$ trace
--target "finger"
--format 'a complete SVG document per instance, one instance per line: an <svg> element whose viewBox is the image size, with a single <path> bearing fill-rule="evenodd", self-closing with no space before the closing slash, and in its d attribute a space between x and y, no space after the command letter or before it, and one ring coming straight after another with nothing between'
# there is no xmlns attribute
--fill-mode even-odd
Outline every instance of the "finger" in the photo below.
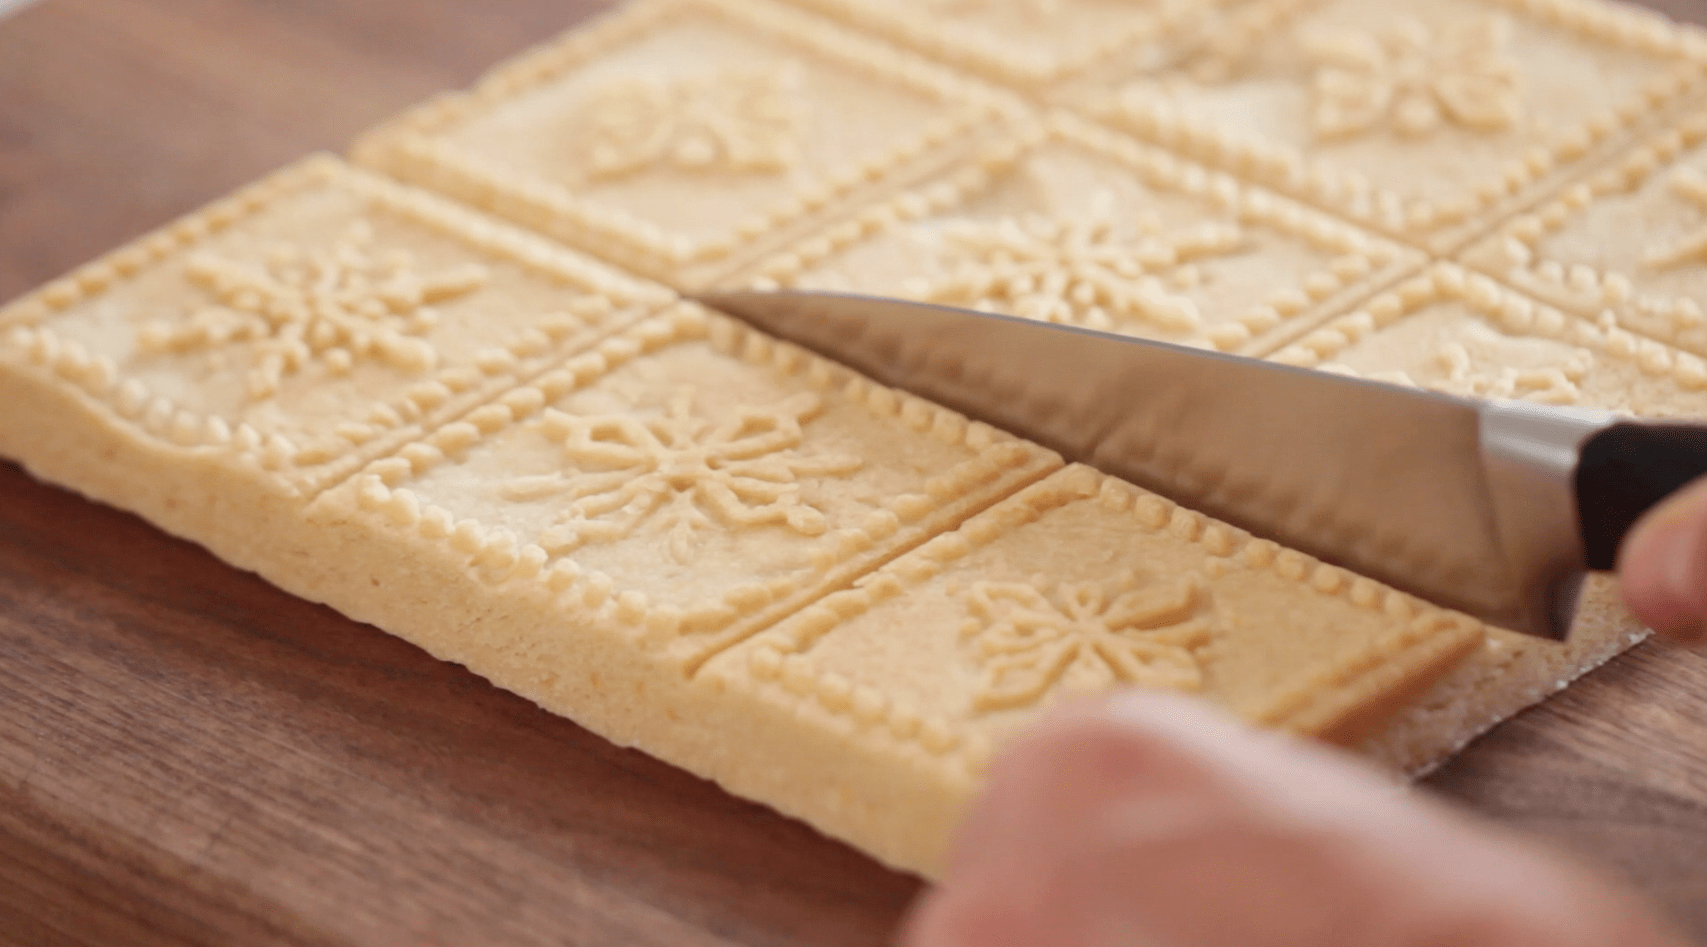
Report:
<svg viewBox="0 0 1707 947"><path fill-rule="evenodd" d="M1707 637L1707 478L1701 478L1686 487L1647 514L1624 540L1619 555L1620 583L1626 603L1644 624L1673 639L1696 644Z"/></svg>
<svg viewBox="0 0 1707 947"><path fill-rule="evenodd" d="M906 947L1095 947L1113 945L1284 947L1333 943L1398 945L1451 943L1471 947L1608 944L1648 947L1680 945L1630 896L1562 862L1412 796L1392 782L1334 754L1278 737L1253 733L1181 697L1133 694L1058 714L1019 739L993 769L988 789L966 818L945 881L921 900L903 933Z"/></svg>

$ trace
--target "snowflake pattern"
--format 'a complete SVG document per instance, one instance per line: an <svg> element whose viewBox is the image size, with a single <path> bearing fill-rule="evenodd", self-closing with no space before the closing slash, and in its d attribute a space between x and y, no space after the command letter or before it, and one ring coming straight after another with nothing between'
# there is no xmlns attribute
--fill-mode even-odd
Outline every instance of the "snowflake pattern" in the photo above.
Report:
<svg viewBox="0 0 1707 947"><path fill-rule="evenodd" d="M1662 269L1675 267L1687 263L1707 263L1707 226L1703 226L1672 246L1649 255L1646 262L1649 266ZM1680 170L1669 180L1672 191L1707 210L1707 176L1689 167Z"/></svg>
<svg viewBox="0 0 1707 947"><path fill-rule="evenodd" d="M542 432L560 444L575 470L571 477L560 472L513 478L500 488L507 499L525 501L564 496L572 501L565 517L541 536L540 545L552 553L566 552L589 542L611 542L628 536L644 524L666 535L668 552L678 564L691 562L699 533L714 526L737 527L781 524L804 536L822 535L828 526L824 512L801 500L801 483L808 478L844 476L862 467L862 460L848 455L802 455L803 426L822 410L817 396L801 394L768 408L744 408L716 421L696 413L692 394L683 390L669 400L663 412L645 416L630 414L573 415L552 409L539 421Z"/></svg>
<svg viewBox="0 0 1707 947"><path fill-rule="evenodd" d="M773 173L789 170L799 159L803 111L799 102L800 68L788 62L757 68L733 68L707 74L672 79L649 76L620 79L603 85L591 97L586 137L575 143L588 157L591 173L595 178L616 177L662 165L690 171L709 170Z"/></svg>
<svg viewBox="0 0 1707 947"><path fill-rule="evenodd" d="M486 284L487 270L475 264L423 275L411 254L401 249L376 250L371 226L359 221L329 247L278 246L258 265L207 253L195 254L186 265L187 279L218 301L179 320L150 322L142 327L138 341L146 352L206 351L241 343L253 343L255 354L245 382L248 395L257 401L274 395L282 382L316 360L336 375L349 371L357 361L378 361L405 372L423 372L436 366L437 350L422 337L439 318L433 304L470 294Z"/></svg>
<svg viewBox="0 0 1707 947"><path fill-rule="evenodd" d="M1351 138L1387 123L1401 135L1414 138L1429 135L1448 122L1476 131L1489 132L1511 128L1521 116L1519 66L1505 54L1511 28L1504 18L1491 17L1435 32L1410 17L1381 32L1352 31L1318 39L1309 46L1316 65L1314 122L1317 133L1324 138Z"/></svg>
<svg viewBox="0 0 1707 947"><path fill-rule="evenodd" d="M1204 223L1185 231L1163 235L1155 221L1144 222L1138 239L1122 239L1106 213L1094 213L1082 219L1057 219L1033 214L952 225L942 235L951 251L948 273L941 278L915 281L902 289L912 298L1103 330L1115 330L1125 323L1140 322L1177 335L1198 331L1202 322L1195 303L1175 290L1193 287L1203 279L1196 261L1235 254L1246 246L1242 230L1233 223Z"/></svg>
<svg viewBox="0 0 1707 947"><path fill-rule="evenodd" d="M1095 692L1120 684L1188 691L1200 690L1204 679L1196 651L1212 639L1212 623L1202 612L1206 597L1203 580L1194 575L1160 586L1141 587L1134 574L1123 575L1111 595L1095 582L1053 584L1041 577L1025 583L977 582L962 596L969 616L962 628L962 641L969 641L980 670L973 697L974 710L992 711L1036 704L1052 691Z"/></svg>

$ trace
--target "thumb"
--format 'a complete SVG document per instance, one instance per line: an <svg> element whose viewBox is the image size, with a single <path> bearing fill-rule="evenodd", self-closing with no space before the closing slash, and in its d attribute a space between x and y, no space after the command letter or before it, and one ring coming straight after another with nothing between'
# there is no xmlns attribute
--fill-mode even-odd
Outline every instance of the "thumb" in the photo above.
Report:
<svg viewBox="0 0 1707 947"><path fill-rule="evenodd" d="M1679 641L1694 643L1707 638L1707 478L1697 479L1642 518L1621 545L1618 563L1622 592L1628 606L1642 622L1663 635Z"/></svg>
<svg viewBox="0 0 1707 947"><path fill-rule="evenodd" d="M1286 738L1250 731L1182 696L1129 692L1102 702L1064 709L1017 738L992 770L989 787L965 819L945 880L917 905L901 935L904 947L1112 947L1116 945L1192 945L1196 947L1317 947L1327 944L1547 947L1674 947L1680 943L1636 899L1563 860L1406 792L1342 755Z"/></svg>

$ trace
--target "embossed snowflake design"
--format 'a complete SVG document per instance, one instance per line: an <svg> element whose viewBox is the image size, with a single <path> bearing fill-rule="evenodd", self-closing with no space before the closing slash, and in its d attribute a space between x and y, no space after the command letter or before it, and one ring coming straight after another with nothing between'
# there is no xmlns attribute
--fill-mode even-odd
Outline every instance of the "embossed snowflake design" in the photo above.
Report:
<svg viewBox="0 0 1707 947"><path fill-rule="evenodd" d="M969 616L962 627L962 640L967 643L981 670L972 699L975 711L990 711L1036 704L1052 691L1094 692L1120 684L1191 691L1202 688L1202 670L1196 651L1212 638L1212 623L1202 612L1207 599L1200 577L1190 576L1167 584L1142 587L1131 573L1122 577L1111 594L1098 582L1052 584L1040 578L1028 583L977 582L962 597Z"/></svg>
<svg viewBox="0 0 1707 947"><path fill-rule="evenodd" d="M1470 347L1454 340L1441 346L1434 358L1440 373L1419 383L1407 372L1384 372L1370 376L1376 380L1430 389L1454 395L1483 398L1518 399L1552 405L1571 405L1579 403L1581 398L1580 383L1593 367L1594 357L1588 350L1577 349L1558 364L1539 368L1519 368L1501 364L1497 358L1477 358Z"/></svg>
<svg viewBox="0 0 1707 947"><path fill-rule="evenodd" d="M669 555L678 563L689 564L704 530L782 525L804 536L822 535L829 525L823 512L801 498L802 485L813 478L845 476L863 466L856 456L803 453L804 427L822 408L817 396L802 394L767 408L744 408L715 419L697 414L691 392L673 395L661 413L578 416L549 409L539 424L542 432L560 445L575 471L513 478L500 488L507 499L525 501L564 496L573 501L563 517L540 537L540 546L555 554L587 544L625 539L643 526L666 536Z"/></svg>
<svg viewBox="0 0 1707 947"><path fill-rule="evenodd" d="M791 62L759 67L732 68L683 78L633 77L611 81L594 92L588 107L588 125L575 147L587 155L593 177L617 177L660 166L691 170L774 173L788 170L798 162L804 110L799 99L800 69Z"/></svg>
<svg viewBox="0 0 1707 947"><path fill-rule="evenodd" d="M1649 266L1662 269L1675 267L1687 263L1707 263L1707 225L1704 225L1672 246L1649 255L1646 261ZM1707 175L1692 168L1683 168L1673 175L1669 183L1672 191L1707 211Z"/></svg>
<svg viewBox="0 0 1707 947"><path fill-rule="evenodd" d="M217 301L177 321L152 321L141 328L138 341L146 352L208 351L248 342L255 352L246 379L247 395L258 400L275 395L282 381L317 361L336 375L349 371L358 362L380 362L400 371L415 373L434 368L438 352L422 337L439 319L432 305L469 294L486 284L487 270L475 264L423 275L412 255L402 249L378 250L371 226L359 221L328 247L279 246L258 264L209 253L194 255L185 266L187 278Z"/></svg>
<svg viewBox="0 0 1707 947"><path fill-rule="evenodd" d="M1427 136L1449 122L1474 131L1489 132L1511 128L1521 116L1521 78L1519 66L1506 53L1511 28L1504 18L1491 17L1435 31L1409 17L1380 32L1352 31L1319 38L1309 45L1314 64L1314 129L1324 138L1351 138L1387 124L1400 135L1413 138Z"/></svg>
<svg viewBox="0 0 1707 947"><path fill-rule="evenodd" d="M907 295L924 300L1012 314L1021 317L1110 331L1137 321L1174 334L1192 333L1201 327L1201 317L1194 302L1176 290L1190 288L1203 280L1196 261L1236 254L1245 247L1245 236L1235 223L1205 223L1184 231L1163 235L1152 221L1142 228L1148 232L1130 240L1119 236L1106 213L1078 219L1056 219L1041 215L1008 216L992 221L963 222L946 228L943 237L949 251L949 272L940 278L916 280L902 289Z"/></svg>

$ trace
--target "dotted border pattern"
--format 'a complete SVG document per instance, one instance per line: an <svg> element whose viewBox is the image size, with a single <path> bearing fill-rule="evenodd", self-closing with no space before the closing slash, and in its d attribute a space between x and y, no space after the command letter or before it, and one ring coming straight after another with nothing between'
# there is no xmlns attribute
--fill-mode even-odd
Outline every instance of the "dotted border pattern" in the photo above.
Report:
<svg viewBox="0 0 1707 947"><path fill-rule="evenodd" d="M1675 24L1657 15L1602 0L1483 0L1593 39L1676 61L1632 100L1599 113L1519 157L1443 204L1373 185L1364 176L1309 156L1303 148L1258 139L1196 119L1158 95L1136 86L1092 97L1083 108L1087 114L1187 156L1229 170L1436 253L1451 254L1478 235L1478 219L1528 201L1532 193L1553 178L1571 175L1573 163L1590 162L1619 134L1634 131L1699 88L1707 68L1707 31ZM1293 0L1269 0L1283 5Z"/></svg>
<svg viewBox="0 0 1707 947"><path fill-rule="evenodd" d="M1012 140L988 146L975 161L888 201L871 206L755 266L742 280L757 290L794 285L801 273L859 242L963 205L994 185L997 178L1014 170L1027 155L1054 142L1077 147L1130 169L1147 186L1203 200L1234 212L1239 223L1263 226L1306 241L1316 248L1342 254L1332 267L1304 275L1297 287L1281 289L1234 321L1211 330L1199 341L1217 351L1260 354L1274 346L1270 334L1289 324L1309 326L1346 307L1353 299L1425 263L1423 255L1330 215L1064 113L1051 113L1038 123L1028 123Z"/></svg>
<svg viewBox="0 0 1707 947"><path fill-rule="evenodd" d="M1135 13L1128 28L1112 31L1095 43L1067 57L1030 55L1016 44L967 34L953 23L909 7L876 8L863 0L793 0L850 26L871 32L914 49L921 53L1013 87L1035 91L1050 84L1073 78L1127 51L1162 42L1195 26L1204 16L1196 3L1162 0L1159 10Z"/></svg>
<svg viewBox="0 0 1707 947"><path fill-rule="evenodd" d="M679 278L679 270L695 264L729 264L744 247L808 218L860 189L952 147L956 140L998 117L1017 114L1022 107L1013 99L924 59L767 0L640 0L495 69L467 92L444 95L362 136L351 149L354 160L467 200L517 222L580 245L629 268L661 278ZM827 172L822 180L773 210L756 212L720 235L698 240L674 233L619 208L598 205L553 182L521 178L498 163L467 154L437 140L436 135L552 80L673 20L696 15L710 15L776 41L806 49L816 57L883 83L901 86L950 106L949 112L913 138L876 157Z"/></svg>
<svg viewBox="0 0 1707 947"><path fill-rule="evenodd" d="M282 476L297 489L313 493L347 475L361 460L346 458L373 446L394 430L422 421L444 404L524 368L524 363L579 347L669 304L676 296L662 287L643 283L567 249L429 194L351 167L328 155L313 155L81 268L0 309L0 348L72 384L144 432L184 449L205 448L234 451L240 463ZM318 187L342 188L374 203L381 210L536 273L591 293L577 305L476 354L475 365L444 368L394 398L373 404L364 420L340 423L318 443L300 446L281 434L264 435L250 425L197 414L152 391L137 379L121 380L118 366L107 356L92 356L78 341L62 338L45 324L55 314L97 296L124 279L182 257L204 240L291 196Z"/></svg>
<svg viewBox="0 0 1707 947"><path fill-rule="evenodd" d="M1383 611L1402 625L1377 643L1277 695L1268 706L1252 714L1252 722L1311 735L1332 735L1371 703L1429 669L1443 669L1480 645L1486 630L1481 623L1224 524L1082 465L1074 464L864 578L853 589L832 593L756 638L746 654L746 672L767 694L922 754L958 764L974 777L985 770L992 744L983 734L966 734L941 717L923 717L906 703L889 700L878 689L823 669L805 652L836 626L938 574L953 561L1069 503L1093 499L1112 515L1131 517L1146 533L1167 530L1177 538L1202 545L1211 555L1211 579L1235 569L1268 569L1321 595L1340 598L1360 608Z"/></svg>
<svg viewBox="0 0 1707 947"><path fill-rule="evenodd" d="M642 640L656 644L691 635L701 639L682 657L690 675L706 660L805 604L800 597L843 586L941 529L929 521L939 508L970 496L980 488L1017 473L1023 478L1003 495L1058 468L1060 461L1052 453L921 399L878 385L840 366L692 303L682 303L605 341L386 458L370 463L354 480L358 505L395 528L412 529L424 538L449 545L489 585L518 581L540 581L576 615L613 631L640 629ZM967 447L975 456L925 482L924 492L898 495L868 515L862 525L829 532L813 555L812 573L745 583L726 592L721 601L688 610L653 603L639 590L618 591L611 577L522 541L506 528L489 529L472 519L458 520L446 509L426 503L406 485L409 479L460 456L485 439L539 414L547 405L628 362L671 345L702 340L748 364L788 376L803 376L818 391L840 395L946 444ZM908 529L924 533L886 552L880 547Z"/></svg>
<svg viewBox="0 0 1707 947"><path fill-rule="evenodd" d="M1665 320L1666 326L1640 326L1633 330L1674 346L1687 347L1682 335L1703 325L1702 301L1686 297L1660 298L1638 294L1630 275L1603 271L1585 264L1569 264L1547 257L1538 246L1548 236L1562 231L1577 214L1604 197L1629 195L1671 166L1684 152L1707 142L1707 111L1702 111L1638 146L1617 163L1572 186L1544 204L1504 224L1496 235L1465 252L1462 260L1548 302L1594 320L1608 313L1631 322ZM1695 343L1697 354L1707 355L1707 342Z"/></svg>
<svg viewBox="0 0 1707 947"><path fill-rule="evenodd" d="M1301 367L1317 367L1355 343L1434 303L1462 302L1476 315L1509 334L1562 341L1633 364L1648 376L1667 377L1687 391L1707 390L1707 360L1624 330L1607 320L1593 322L1569 315L1559 309L1533 299L1487 275L1473 272L1457 264L1444 262L1372 299L1364 308L1333 321L1270 357L1275 362Z"/></svg>

